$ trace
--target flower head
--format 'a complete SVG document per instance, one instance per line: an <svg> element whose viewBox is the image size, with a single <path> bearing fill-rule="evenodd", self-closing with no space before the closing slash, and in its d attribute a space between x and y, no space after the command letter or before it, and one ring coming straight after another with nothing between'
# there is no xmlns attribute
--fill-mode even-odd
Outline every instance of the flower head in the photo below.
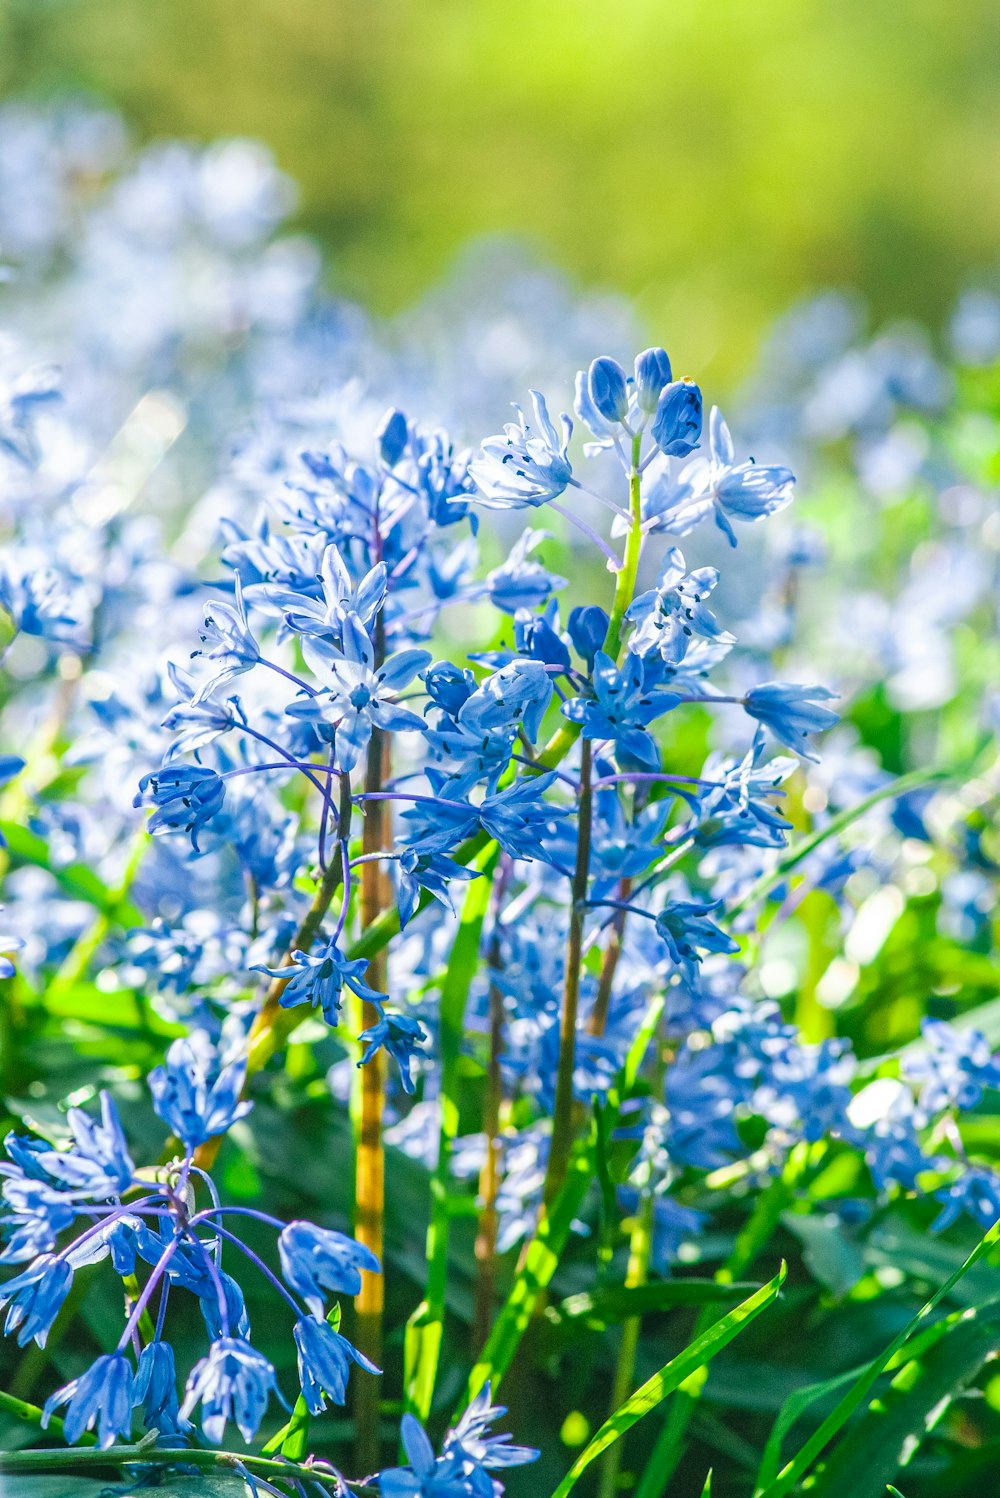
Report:
<svg viewBox="0 0 1000 1498"><path fill-rule="evenodd" d="M538 391L531 391L531 397L538 435L533 433L520 407L515 407L519 422L506 424L503 435L491 437L483 442L480 456L471 460L470 474L477 487L476 498L488 507L502 509L534 507L558 498L572 481L572 467L567 453L573 426L566 415L562 417L562 436L558 435L549 415L544 398Z"/></svg>

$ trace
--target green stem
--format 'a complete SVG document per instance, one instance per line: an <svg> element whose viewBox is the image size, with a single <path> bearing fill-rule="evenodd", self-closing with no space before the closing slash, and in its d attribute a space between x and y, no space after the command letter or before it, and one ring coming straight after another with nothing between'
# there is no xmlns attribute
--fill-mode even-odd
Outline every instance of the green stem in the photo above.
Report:
<svg viewBox="0 0 1000 1498"><path fill-rule="evenodd" d="M0 1411L33 1426L40 1427L43 1417L43 1410L39 1407L10 1394L0 1391ZM64 1421L53 1414L46 1424L49 1435L62 1436L64 1427ZM96 1443L96 1437L90 1432L84 1432L80 1438L83 1443L88 1445Z"/></svg>
<svg viewBox="0 0 1000 1498"><path fill-rule="evenodd" d="M263 1477L329 1485L332 1495L339 1491L338 1484L360 1494L375 1494L377 1490L362 1483L347 1480L312 1463L299 1463L277 1458L266 1458L218 1450L159 1448L144 1441L134 1444L114 1446L103 1450L93 1446L65 1449L41 1449L0 1453L0 1473L18 1473L27 1474L88 1468L118 1468L130 1464L195 1467L201 1470L244 1468L251 1473Z"/></svg>
<svg viewBox="0 0 1000 1498"><path fill-rule="evenodd" d="M560 1041L550 1147L543 1196L544 1206L548 1208L561 1189L565 1176L574 1133L573 1087L586 900L589 880L593 798L591 786L592 753L591 740L583 739L581 748L579 813L576 862L571 891L571 904L565 978L560 1020Z"/></svg>
<svg viewBox="0 0 1000 1498"><path fill-rule="evenodd" d="M382 1134L385 1099L386 1053L380 1049L365 1065L357 1067L350 1109L355 1139L355 1236L382 1264L384 1257L385 1159ZM368 750L364 790L375 798L365 803L363 854L374 855L390 841L388 803L376 798L389 776L389 738L380 729L374 728ZM381 1274L363 1271L361 1289L355 1299L356 1337L358 1348L378 1366L382 1366L384 1282ZM356 1381L354 1390L355 1456L363 1471L373 1471L379 1466L379 1386L374 1379ZM392 890L382 864L374 859L361 864L360 901L362 928L372 924L392 902ZM366 974L367 985L379 992L388 992L387 950L384 946L370 957ZM352 998L352 1021L356 1034L378 1023L379 1013L369 1001ZM384 654L380 614L376 643L376 659L380 662Z"/></svg>
<svg viewBox="0 0 1000 1498"><path fill-rule="evenodd" d="M641 438L635 436L632 440L632 465L629 477L629 507L631 523L627 536L622 568L617 575L615 593L603 649L613 659L618 659L621 645L621 633L625 613L634 596L642 545L641 480L639 469Z"/></svg>
<svg viewBox="0 0 1000 1498"><path fill-rule="evenodd" d="M648 1190L643 1193L632 1227L629 1258L625 1280L626 1288L646 1284L651 1252L654 1203L652 1193ZM608 1416L613 1416L631 1395L642 1319L639 1314L624 1321ZM616 1442L607 1451L603 1459L597 1498L616 1498L622 1447Z"/></svg>

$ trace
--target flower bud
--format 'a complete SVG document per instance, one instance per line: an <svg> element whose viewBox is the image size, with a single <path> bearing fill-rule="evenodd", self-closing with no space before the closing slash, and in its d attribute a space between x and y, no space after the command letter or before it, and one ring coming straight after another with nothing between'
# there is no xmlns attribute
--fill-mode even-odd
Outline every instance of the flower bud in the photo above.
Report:
<svg viewBox="0 0 1000 1498"><path fill-rule="evenodd" d="M390 469L398 463L405 450L408 438L408 430L406 418L403 412L397 408L392 408L385 414L376 434L380 457Z"/></svg>
<svg viewBox="0 0 1000 1498"><path fill-rule="evenodd" d="M669 357L664 349L654 346L637 355L635 362L635 381L639 408L650 415L655 411L663 387L672 381L672 372Z"/></svg>
<svg viewBox="0 0 1000 1498"><path fill-rule="evenodd" d="M594 405L601 416L610 421L619 422L626 418L628 410L628 399L625 372L615 359L602 355L591 363L588 376L589 392Z"/></svg>

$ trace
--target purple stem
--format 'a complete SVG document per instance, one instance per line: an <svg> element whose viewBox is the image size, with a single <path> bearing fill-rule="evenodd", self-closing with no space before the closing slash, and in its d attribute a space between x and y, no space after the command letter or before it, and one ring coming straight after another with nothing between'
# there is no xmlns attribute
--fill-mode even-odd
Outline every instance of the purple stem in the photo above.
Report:
<svg viewBox="0 0 1000 1498"><path fill-rule="evenodd" d="M593 788L599 788L621 782L641 783L674 782L699 785L711 788L717 788L725 783L684 775L660 773L626 772L603 777L594 781Z"/></svg>
<svg viewBox="0 0 1000 1498"><path fill-rule="evenodd" d="M213 1224L213 1230L240 1249L247 1258L254 1264L292 1308L295 1312L297 1318L301 1318L304 1314L302 1308L276 1275L269 1268L259 1256L237 1237L219 1224Z"/></svg>
<svg viewBox="0 0 1000 1498"><path fill-rule="evenodd" d="M134 1305L119 1342L116 1351L120 1353L131 1339L136 1330L140 1319L159 1281L180 1243L183 1230L178 1228L173 1238L161 1255Z"/></svg>
<svg viewBox="0 0 1000 1498"><path fill-rule="evenodd" d="M318 695L317 690L297 676L264 657L260 657L260 663L279 674L312 697Z"/></svg>
<svg viewBox="0 0 1000 1498"><path fill-rule="evenodd" d="M584 534L597 546L607 559L615 573L621 571L622 563L617 554L599 534L581 518L555 501L550 501L550 508L560 514Z"/></svg>

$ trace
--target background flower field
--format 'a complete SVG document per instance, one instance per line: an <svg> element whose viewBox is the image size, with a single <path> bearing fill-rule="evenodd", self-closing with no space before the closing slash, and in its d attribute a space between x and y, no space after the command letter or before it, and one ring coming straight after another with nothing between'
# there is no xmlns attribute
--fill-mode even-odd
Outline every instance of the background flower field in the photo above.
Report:
<svg viewBox="0 0 1000 1498"><path fill-rule="evenodd" d="M0 118L0 860L0 1100L6 1144L1 1228L0 1489L27 1494L298 1492L475 1495L972 1495L988 1488L1000 1448L995 1222L1000 1216L1000 831L1000 335L987 8L958 27L929 5L904 32L889 7L771 8L776 42L762 44L760 9L733 5L722 34L640 3L621 18L525 7L260 8L245 27L224 0L145 15L121 0L4 10Z"/></svg>

